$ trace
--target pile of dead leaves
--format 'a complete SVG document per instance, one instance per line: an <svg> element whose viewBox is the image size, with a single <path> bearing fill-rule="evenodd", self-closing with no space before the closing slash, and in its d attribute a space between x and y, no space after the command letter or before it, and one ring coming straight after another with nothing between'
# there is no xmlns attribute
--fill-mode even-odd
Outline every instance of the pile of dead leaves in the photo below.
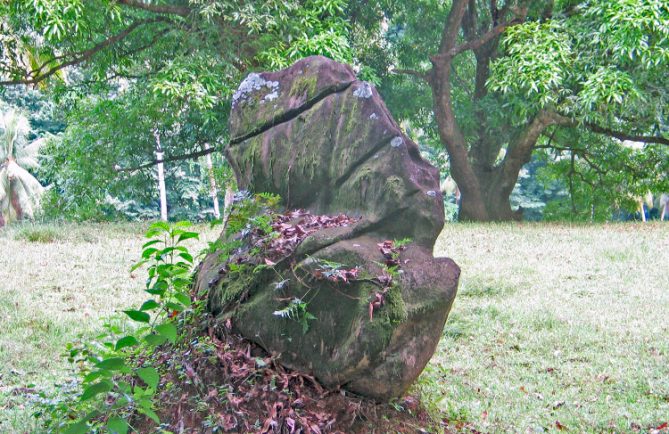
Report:
<svg viewBox="0 0 669 434"><path fill-rule="evenodd" d="M326 390L313 377L283 368L277 360L252 343L230 333L208 327L207 332L190 336L188 343L179 347L165 346L155 355L157 364L165 367L160 394L156 402L160 403L161 428L176 433L302 433L306 434L335 433L421 433L430 432L430 420L415 398L407 397L392 404L377 404L340 390L334 391ZM140 432L153 432L149 424L142 428L142 420L132 424L140 427Z"/></svg>
<svg viewBox="0 0 669 434"><path fill-rule="evenodd" d="M257 230L253 234L253 245L261 249L270 266L275 261L289 256L305 238L316 231L336 227L344 227L356 223L359 219L353 218L341 213L335 216L319 215L314 215L304 210L293 210L283 214L275 214L272 219L272 227L273 233L267 234Z"/></svg>

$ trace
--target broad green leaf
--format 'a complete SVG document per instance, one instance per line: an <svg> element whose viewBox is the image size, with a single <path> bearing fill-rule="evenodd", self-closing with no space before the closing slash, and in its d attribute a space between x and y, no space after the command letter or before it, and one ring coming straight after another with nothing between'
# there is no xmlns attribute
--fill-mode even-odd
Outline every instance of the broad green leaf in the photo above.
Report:
<svg viewBox="0 0 669 434"><path fill-rule="evenodd" d="M82 394L80 399L83 401L90 399L99 394L108 392L112 389L111 384L105 381L100 382L87 387Z"/></svg>
<svg viewBox="0 0 669 434"><path fill-rule="evenodd" d="M67 429L62 433L65 434L85 434L89 433L89 429L88 425L86 421L80 421L78 422L73 424L67 427Z"/></svg>
<svg viewBox="0 0 669 434"><path fill-rule="evenodd" d="M156 331L163 336L172 343L176 342L177 334L177 328L173 323L169 322L167 323L161 324L156 327Z"/></svg>
<svg viewBox="0 0 669 434"><path fill-rule="evenodd" d="M97 363L96 366L97 368L111 371L120 370L125 367L125 359L122 357L111 357L113 358L104 359Z"/></svg>
<svg viewBox="0 0 669 434"><path fill-rule="evenodd" d="M150 321L150 316L148 313L136 310L125 310L124 313L133 320L139 322L145 323L149 323Z"/></svg>
<svg viewBox="0 0 669 434"><path fill-rule="evenodd" d="M97 370L88 374L84 377L83 381L86 385L97 379L105 375L106 372L102 372L102 371Z"/></svg>
<svg viewBox="0 0 669 434"><path fill-rule="evenodd" d="M115 348L117 350L119 350L123 348L134 346L139 344L139 343L135 337L130 335L119 339L116 343Z"/></svg>
<svg viewBox="0 0 669 434"><path fill-rule="evenodd" d="M199 239L199 234L196 232L185 232L178 236L178 243L182 243L181 242L186 240L196 238L194 239Z"/></svg>
<svg viewBox="0 0 669 434"><path fill-rule="evenodd" d="M147 232L147 234L152 230L154 230L160 232L160 231L169 232L170 228L169 224L166 222L162 221L158 221L153 223L152 223ZM150 238L148 235L145 237Z"/></svg>
<svg viewBox="0 0 669 434"><path fill-rule="evenodd" d="M146 260L142 260L136 263L130 268L130 272L132 272L136 270L148 262Z"/></svg>
<svg viewBox="0 0 669 434"><path fill-rule="evenodd" d="M153 254L161 251L158 249L153 247L149 247L151 248L144 249L142 253L142 258L146 259L150 258Z"/></svg>
<svg viewBox="0 0 669 434"><path fill-rule="evenodd" d="M167 338L163 335L157 334L152 334L145 336L144 339L149 345L156 346L160 345L166 342Z"/></svg>
<svg viewBox="0 0 669 434"><path fill-rule="evenodd" d="M174 296L177 300L185 306L190 306L192 302L190 296L186 294L182 293L176 293Z"/></svg>
<svg viewBox="0 0 669 434"><path fill-rule="evenodd" d="M159 303L152 299L143 303L139 310L142 311L152 310L161 306L160 305Z"/></svg>
<svg viewBox="0 0 669 434"><path fill-rule="evenodd" d="M155 389L157 388L160 378L160 377L156 369L152 367L148 367L144 368L137 369L137 375L146 383L148 387Z"/></svg>
<svg viewBox="0 0 669 434"><path fill-rule="evenodd" d="M125 434L129 431L129 427L128 423L124 420L118 417L111 417L107 422L107 427L110 433L115 434Z"/></svg>
<svg viewBox="0 0 669 434"><path fill-rule="evenodd" d="M154 240L149 241L142 246L142 250L146 249L146 248L156 244L164 242L161 240L156 239Z"/></svg>
<svg viewBox="0 0 669 434"><path fill-rule="evenodd" d="M157 424L160 424L160 419L158 415L150 408L139 407L138 410L139 412L144 414L151 419Z"/></svg>
<svg viewBox="0 0 669 434"><path fill-rule="evenodd" d="M188 253L183 252L178 255L178 256L182 258L188 262L191 263L194 261L193 256Z"/></svg>
<svg viewBox="0 0 669 434"><path fill-rule="evenodd" d="M166 290L167 289L161 288L156 286L156 287L149 289L145 290L145 292L150 293L148 294L162 296L165 294Z"/></svg>
<svg viewBox="0 0 669 434"><path fill-rule="evenodd" d="M166 307L170 309L178 312L182 312L185 308L182 304L178 304L173 302L168 302L167 304L166 302Z"/></svg>

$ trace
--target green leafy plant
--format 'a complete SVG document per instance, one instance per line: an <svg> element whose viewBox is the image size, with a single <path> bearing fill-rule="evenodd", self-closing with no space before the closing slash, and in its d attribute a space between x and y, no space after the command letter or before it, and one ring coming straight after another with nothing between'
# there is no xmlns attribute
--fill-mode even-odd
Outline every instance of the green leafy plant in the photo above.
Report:
<svg viewBox="0 0 669 434"><path fill-rule="evenodd" d="M166 343L175 344L179 338L177 323L179 318L178 314L196 309L189 292L194 257L182 243L187 240L199 237L198 233L190 230L190 222L181 222L171 225L164 222L158 222L151 225L145 236L150 240L143 245L142 259L132 267L131 272L147 264L148 277L145 292L151 296L138 308L123 312L137 327L106 324L106 333L98 336L98 341L67 344L68 360L78 367L81 378L81 391L65 393L67 398L45 406L50 418L47 422L47 427L54 431L70 434L97 432L127 433L131 429L130 422L132 415L141 414L159 425L160 419L155 410L154 398L161 379L159 367L154 365L152 359L152 348Z"/></svg>

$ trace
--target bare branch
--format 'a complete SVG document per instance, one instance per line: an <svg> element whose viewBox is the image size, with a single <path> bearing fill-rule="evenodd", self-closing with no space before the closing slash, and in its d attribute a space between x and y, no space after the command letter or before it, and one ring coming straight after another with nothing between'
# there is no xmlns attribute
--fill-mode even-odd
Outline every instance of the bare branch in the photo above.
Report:
<svg viewBox="0 0 669 434"><path fill-rule="evenodd" d="M166 5L162 5L154 3L147 3L141 0L117 0L117 3L133 8L140 9L153 13L177 15L185 17L189 15L192 11L192 9L186 6Z"/></svg>
<svg viewBox="0 0 669 434"><path fill-rule="evenodd" d="M160 163L166 163L175 161L179 161L197 158L218 151L214 148L209 148L198 151L186 154L165 158L161 159L157 159L141 165L134 167L127 168L119 167L115 167L115 171L120 172L130 172L139 170L151 167Z"/></svg>
<svg viewBox="0 0 669 434"><path fill-rule="evenodd" d="M38 68L27 75L32 78L14 80L0 81L0 85L25 85L36 84L48 78L64 68L85 62L97 53L114 44L124 39L139 27L148 24L159 22L170 22L164 18L158 17L151 19L136 21L119 33L100 42L87 50L74 54L73 58L67 61L53 67L42 74L38 73L43 69L45 65L53 61L55 58L42 65Z"/></svg>

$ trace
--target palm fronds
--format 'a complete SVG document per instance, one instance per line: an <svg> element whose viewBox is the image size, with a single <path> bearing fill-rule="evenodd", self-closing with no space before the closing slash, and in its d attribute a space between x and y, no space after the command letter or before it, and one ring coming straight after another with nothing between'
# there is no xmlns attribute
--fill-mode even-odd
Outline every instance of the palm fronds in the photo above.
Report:
<svg viewBox="0 0 669 434"><path fill-rule="evenodd" d="M34 168L38 166L37 156L40 148L46 140L41 139L28 143L27 138L30 131L30 125L28 119L23 115L11 109L0 115L0 226L10 221L25 218L33 219L36 211L39 207L39 202L44 189L36 178L31 175L25 168Z"/></svg>

